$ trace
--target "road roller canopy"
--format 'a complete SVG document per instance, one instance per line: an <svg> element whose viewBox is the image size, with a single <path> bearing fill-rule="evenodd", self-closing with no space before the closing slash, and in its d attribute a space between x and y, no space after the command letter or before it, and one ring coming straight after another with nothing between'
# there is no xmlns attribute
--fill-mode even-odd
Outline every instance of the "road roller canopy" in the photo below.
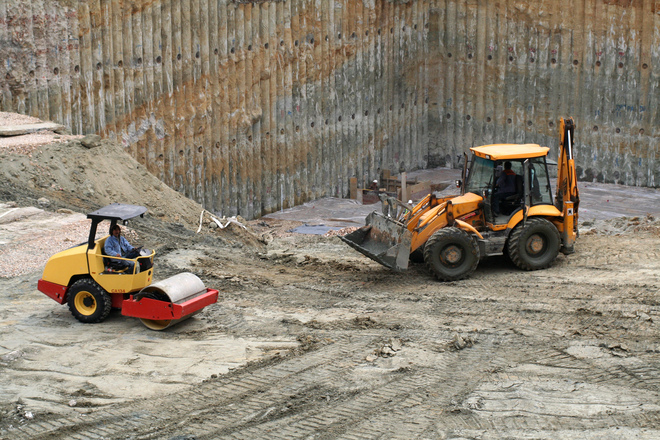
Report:
<svg viewBox="0 0 660 440"><path fill-rule="evenodd" d="M146 213L147 209L146 207L127 204L114 203L87 214L87 218L100 221L106 220L115 221L125 221L135 217L142 216Z"/></svg>
<svg viewBox="0 0 660 440"><path fill-rule="evenodd" d="M494 144L470 148L474 154L479 157L490 160L495 160L522 159L546 156L549 150L549 147L542 147L537 144Z"/></svg>
<svg viewBox="0 0 660 440"><path fill-rule="evenodd" d="M111 223L111 228L118 222L122 222L125 226L128 220L139 216L142 217L147 210L147 208L142 206L126 204L114 203L87 214L87 218L92 220L88 240L88 248L91 249L94 247L95 237L98 224L105 220L109 220Z"/></svg>

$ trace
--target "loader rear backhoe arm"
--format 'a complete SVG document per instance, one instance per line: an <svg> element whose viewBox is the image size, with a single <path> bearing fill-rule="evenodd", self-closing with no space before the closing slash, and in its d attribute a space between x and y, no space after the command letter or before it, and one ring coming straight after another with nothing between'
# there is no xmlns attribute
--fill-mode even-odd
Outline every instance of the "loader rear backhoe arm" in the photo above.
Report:
<svg viewBox="0 0 660 440"><path fill-rule="evenodd" d="M574 157L574 137L575 125L572 118L560 118L560 143L559 148L557 186L555 205L564 215L564 229L562 234L563 250L566 254L573 252L573 245L578 234L578 221L579 193L577 185L577 178Z"/></svg>

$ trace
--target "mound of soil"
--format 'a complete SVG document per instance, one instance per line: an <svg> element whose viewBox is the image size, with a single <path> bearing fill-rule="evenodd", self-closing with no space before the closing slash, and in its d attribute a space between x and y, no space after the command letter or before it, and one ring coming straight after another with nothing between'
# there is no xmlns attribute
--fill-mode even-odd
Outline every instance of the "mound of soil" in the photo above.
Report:
<svg viewBox="0 0 660 440"><path fill-rule="evenodd" d="M14 201L24 206L35 206L38 199L46 197L38 205L56 208L67 208L87 212L114 202L147 206L151 215L164 221L180 223L190 229L197 227L202 207L166 185L130 156L121 145L95 136L89 136L64 143L53 143L37 147L33 151L23 154L0 149L0 200Z"/></svg>

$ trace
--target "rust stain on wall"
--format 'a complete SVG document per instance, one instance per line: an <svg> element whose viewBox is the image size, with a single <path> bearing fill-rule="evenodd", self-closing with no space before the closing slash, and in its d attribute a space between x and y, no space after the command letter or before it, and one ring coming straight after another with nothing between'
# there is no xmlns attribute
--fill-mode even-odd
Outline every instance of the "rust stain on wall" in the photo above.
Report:
<svg viewBox="0 0 660 440"><path fill-rule="evenodd" d="M347 196L350 176L365 185L387 168L395 172L440 165L458 166L463 152L471 146L496 142L534 142L550 146L556 155L556 124L559 117L572 115L578 123L578 164L582 179L657 187L660 174L658 151L660 59L660 3L637 1L580 1L569 6L554 1L524 2L341 0L218 1L204 0L159 1L83 0L5 0L0 3L0 108L63 123L74 133L97 133L120 140L135 158L166 183L214 212L251 218L323 196Z"/></svg>

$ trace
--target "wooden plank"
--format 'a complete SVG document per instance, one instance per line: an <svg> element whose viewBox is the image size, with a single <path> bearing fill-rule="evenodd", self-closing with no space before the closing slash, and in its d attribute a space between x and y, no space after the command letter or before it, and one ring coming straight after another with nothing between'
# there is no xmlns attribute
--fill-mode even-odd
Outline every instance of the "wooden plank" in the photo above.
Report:
<svg viewBox="0 0 660 440"><path fill-rule="evenodd" d="M349 198L352 199L357 199L358 187L358 178L356 177L350 177L349 180Z"/></svg>

